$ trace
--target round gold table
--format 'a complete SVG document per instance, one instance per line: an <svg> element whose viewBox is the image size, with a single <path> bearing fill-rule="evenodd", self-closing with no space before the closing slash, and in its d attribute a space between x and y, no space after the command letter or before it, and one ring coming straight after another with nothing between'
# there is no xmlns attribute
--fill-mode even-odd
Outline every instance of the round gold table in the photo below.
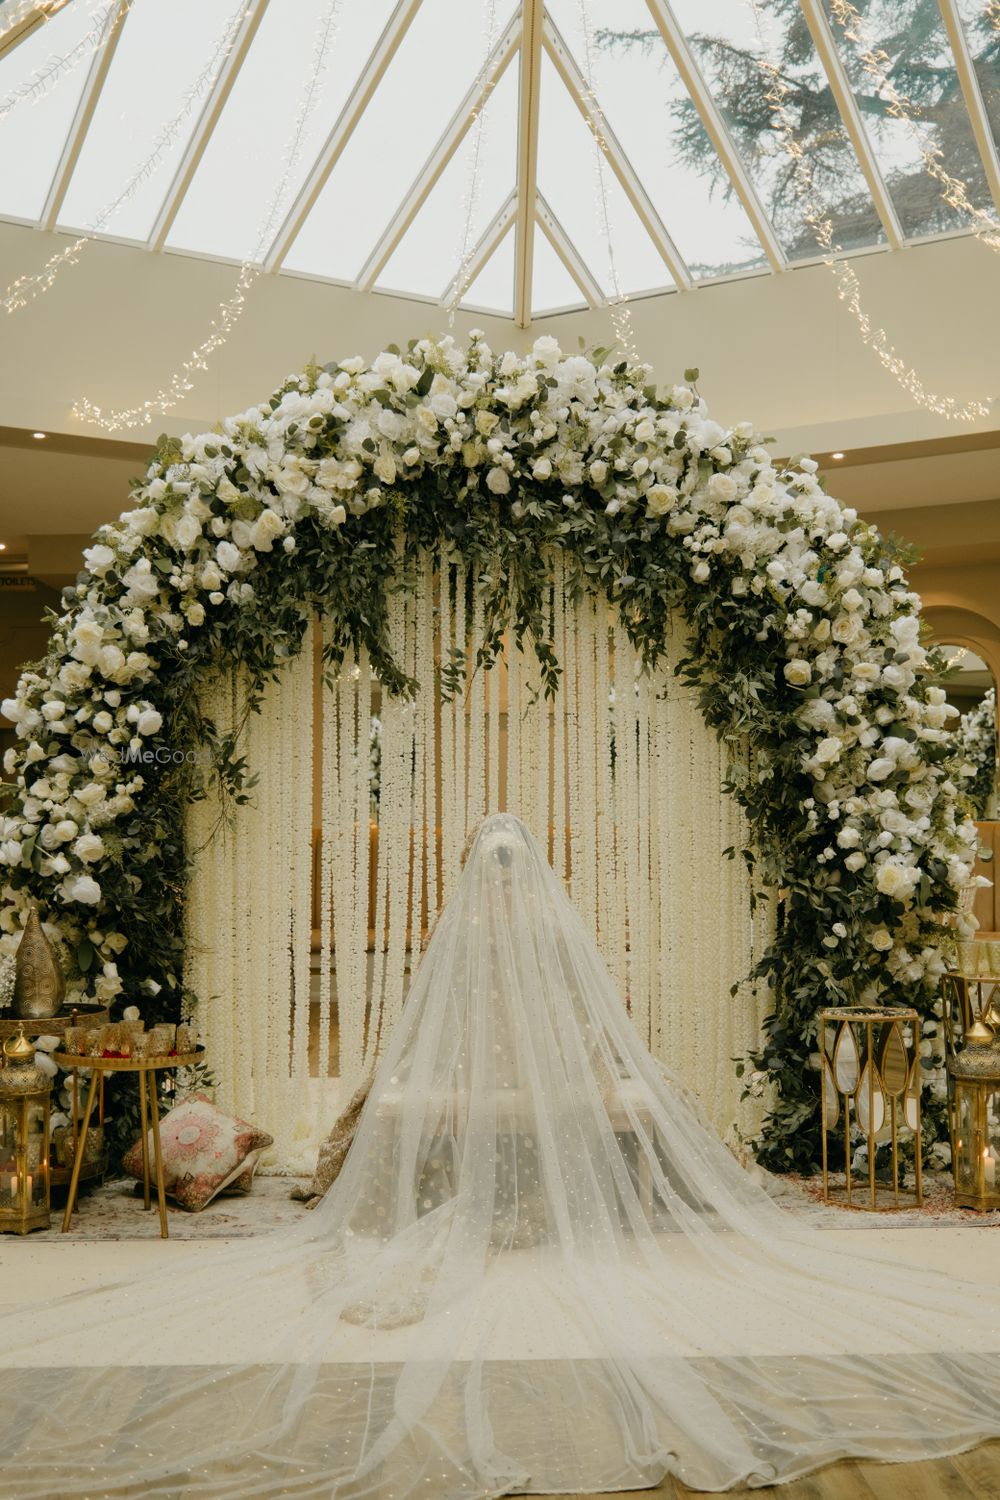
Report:
<svg viewBox="0 0 1000 1500"><path fill-rule="evenodd" d="M157 1096L157 1072L201 1063L206 1049L199 1048L191 1053L139 1058L88 1056L59 1052L52 1054L56 1063L65 1070L90 1071L91 1077L76 1151L61 1232L68 1232L75 1203L90 1121L99 1081L109 1072L138 1074L143 1168L144 1209L151 1208L151 1185L149 1151L149 1134L152 1138L161 1237L168 1238L168 1230Z"/></svg>

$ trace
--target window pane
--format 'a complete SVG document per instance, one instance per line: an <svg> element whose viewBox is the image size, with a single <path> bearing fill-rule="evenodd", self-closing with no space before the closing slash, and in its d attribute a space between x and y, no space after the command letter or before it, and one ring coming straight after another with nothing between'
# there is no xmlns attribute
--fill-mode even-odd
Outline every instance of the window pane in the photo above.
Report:
<svg viewBox="0 0 1000 1500"><path fill-rule="evenodd" d="M909 237L966 228L969 216L945 202L941 186L926 170L920 142L941 152L946 172L964 181L969 200L978 207L989 206L989 194L936 0L874 0L864 13L865 34L871 45L885 53L891 62L885 72L902 97L910 102L922 122L918 132L903 119L893 118L861 58L864 47L850 41L831 12L831 27L904 233Z"/></svg>
<svg viewBox="0 0 1000 1500"><path fill-rule="evenodd" d="M973 58L977 79L991 125L994 140L1000 149L1000 14L994 22L988 14L984 0L958 0L958 7L964 27L968 46Z"/></svg>
<svg viewBox="0 0 1000 1500"><path fill-rule="evenodd" d="M165 148L156 154L156 164L129 199L99 226L115 236L147 239L221 59L220 46L233 35L226 27L239 8L230 0L172 0L169 7L133 5L126 21L59 218L65 225L90 226L102 216L161 142ZM167 129L180 115L179 125L171 138Z"/></svg>
<svg viewBox="0 0 1000 1500"><path fill-rule="evenodd" d="M819 252L816 236L807 221L807 195L796 181L793 164L767 98L769 84L759 64L761 45L751 7L743 0L674 0L674 8L716 103L786 254L793 260L814 258ZM808 153L816 206L832 220L834 244L847 250L882 243L885 237L800 7L785 0L759 5L765 21L764 47L768 60L780 66L780 76L789 89L785 102L796 143Z"/></svg>
<svg viewBox="0 0 1000 1500"><path fill-rule="evenodd" d="M481 6L461 0L425 0L285 262L289 268L353 281L486 61L488 50ZM513 0L497 4L497 35L513 13ZM434 277L435 293L450 274L446 267L444 278ZM516 58L508 67L516 72Z"/></svg>
<svg viewBox="0 0 1000 1500"><path fill-rule="evenodd" d="M284 174L301 106L314 70L321 27L329 11L329 0L295 0L295 4L270 4L222 116L176 220L168 243L240 259L266 253L261 243L272 200ZM276 232L360 73L392 7L391 0L367 0L363 6L340 3L316 100L287 189L272 229Z"/></svg>
<svg viewBox="0 0 1000 1500"><path fill-rule="evenodd" d="M587 14L591 36L590 71L595 97L694 278L730 274L760 267L766 260L738 198L733 194L713 148L662 39L643 0L588 0ZM549 11L579 65L586 61L578 0L551 0Z"/></svg>
<svg viewBox="0 0 1000 1500"><path fill-rule="evenodd" d="M0 214L36 220L41 214L95 51L87 41L109 8L75 4L67 6L0 59L0 105L4 110L0 125Z"/></svg>
<svg viewBox="0 0 1000 1500"><path fill-rule="evenodd" d="M509 67L486 103L477 145L477 127L472 127L379 277L379 287L440 297L458 270L464 254L469 254L491 219L514 189L516 172L517 108L517 68ZM466 247L466 225L469 229ZM473 193L473 177L477 185Z"/></svg>

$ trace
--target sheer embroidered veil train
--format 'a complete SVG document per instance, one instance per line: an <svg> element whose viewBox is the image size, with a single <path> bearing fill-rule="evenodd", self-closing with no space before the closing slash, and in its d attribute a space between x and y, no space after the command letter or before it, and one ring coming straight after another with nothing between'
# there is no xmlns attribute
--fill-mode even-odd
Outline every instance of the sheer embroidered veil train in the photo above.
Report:
<svg viewBox="0 0 1000 1500"><path fill-rule="evenodd" d="M846 1454L905 1460L956 1451L1000 1430L1000 1291L850 1253L839 1233L803 1230L761 1191L699 1122L637 1037L598 952L526 827L510 814L487 819L426 954L380 1068L344 1170L325 1200L294 1229L235 1245L176 1245L176 1269L123 1282L109 1246L107 1284L19 1311L5 1320L0 1422L5 1494L12 1500L122 1496L239 1500L280 1496L407 1500L650 1487L669 1471L706 1490L789 1478ZM71 1247L61 1287L72 1289Z"/></svg>

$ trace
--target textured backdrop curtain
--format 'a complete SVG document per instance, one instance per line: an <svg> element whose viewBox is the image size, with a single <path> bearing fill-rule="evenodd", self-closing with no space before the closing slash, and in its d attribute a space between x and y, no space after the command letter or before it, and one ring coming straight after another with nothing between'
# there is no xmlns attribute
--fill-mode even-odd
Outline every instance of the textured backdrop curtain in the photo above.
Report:
<svg viewBox="0 0 1000 1500"><path fill-rule="evenodd" d="M771 937L773 907L750 912L750 882L742 860L723 859L723 850L747 843L742 812L722 790L728 754L704 723L692 694L671 673L684 641L679 633L656 672L644 672L613 607L591 596L570 600L557 564L545 620L563 673L555 701L543 698L534 650L509 646L492 669L474 668L484 632L481 605L463 567L441 557L423 556L416 591L392 596L389 622L395 656L423 687L413 702L381 696L365 654L345 660L332 685L317 691L314 638L271 687L243 732L248 765L258 779L249 803L224 823L212 797L190 809L189 838L196 862L189 897L189 982L224 1105L256 1116L276 1135L275 1162L311 1170L314 1143L371 1064L401 1011L419 944L452 891L467 836L486 813L510 808L535 832L609 964L641 1036L695 1094L716 1130L757 1128L757 1104L742 1102L733 1062L757 1042L768 993L745 979ZM209 689L207 708L224 726L234 724L243 700L239 671L223 674ZM377 710L381 753L377 807L371 799L368 743ZM327 1085L333 1005L339 1025L339 1090ZM310 966L313 972L312 1055L310 1059Z"/></svg>

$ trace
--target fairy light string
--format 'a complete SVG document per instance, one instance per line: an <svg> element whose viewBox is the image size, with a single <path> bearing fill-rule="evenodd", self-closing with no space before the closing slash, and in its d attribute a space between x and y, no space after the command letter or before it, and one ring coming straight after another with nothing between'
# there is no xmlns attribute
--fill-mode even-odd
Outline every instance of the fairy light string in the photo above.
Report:
<svg viewBox="0 0 1000 1500"><path fill-rule="evenodd" d="M245 0L241 1L209 53L209 60L185 95L181 108L162 129L149 154L137 168L120 193L106 204L81 234L68 245L53 254L38 272L24 274L11 283L0 300L0 306L9 314L16 312L46 293L53 285L64 267L77 262L82 251L101 234L117 212L134 197L139 187L153 176L165 159L165 155L196 103L214 82L236 42L246 9Z"/></svg>
<svg viewBox="0 0 1000 1500"><path fill-rule="evenodd" d="M991 415L993 403L975 399L960 402L957 398L938 394L927 389L914 368L901 357L883 328L874 324L863 305L860 282L850 263L839 254L831 218L819 201L809 155L797 139L794 121L788 106L790 87L782 76L780 67L769 57L759 0L747 0L752 13L759 43L758 67L765 81L765 95L782 147L792 163L794 179L800 191L803 219L816 241L822 260L836 278L838 295L855 319L863 341L873 352L887 371L918 405L949 421L971 422Z"/></svg>
<svg viewBox="0 0 1000 1500"><path fill-rule="evenodd" d="M887 53L874 42L862 16L851 0L830 0L830 11L848 41L853 44L858 60L877 93L885 100L888 115L905 126L916 145L928 174L940 187L942 197L949 207L971 219L972 232L993 251L1000 251L1000 221L970 200L966 182L946 169L942 149L928 142L926 123L918 119L918 108L898 89L891 76L892 63ZM1000 4L993 25L1000 25Z"/></svg>
<svg viewBox="0 0 1000 1500"><path fill-rule="evenodd" d="M595 204L599 227L605 241L609 279L612 291L609 308L616 341L626 355L635 363L639 360L628 294L622 289L614 249L606 174L606 158L607 140L604 126L605 118L594 89L593 45L592 32L585 0L577 0L582 47L582 68L586 108L585 119L595 144L594 164Z"/></svg>
<svg viewBox="0 0 1000 1500"><path fill-rule="evenodd" d="M487 109L495 84L492 80L486 84L474 117L472 150L463 200L463 225L457 272L454 279L453 290L447 301L448 325L454 326L456 310L467 289L468 274L476 246L475 230L478 226L478 210L480 195L480 174ZM497 36L496 0L485 0L483 26L486 39L486 57L479 76L485 77Z"/></svg>
<svg viewBox="0 0 1000 1500"><path fill-rule="evenodd" d="M79 65L102 49L110 35L112 18L119 8L119 0L111 0L90 12L95 18L90 28L66 54L52 53L44 65L35 70L29 79L18 85L0 100L0 121L4 120L14 109L25 102L38 103L57 82L73 73ZM17 18L4 31L0 31L0 46L7 32L12 31L19 22ZM49 24L57 12L50 16L46 16L43 25ZM36 5L34 9L43 11L44 6Z"/></svg>
<svg viewBox="0 0 1000 1500"><path fill-rule="evenodd" d="M289 185L301 155L309 122L316 105L330 47L336 30L341 0L329 0L318 29L309 79L293 128L282 174L261 225L253 254L241 262L233 292L220 303L207 335L195 348L167 383L152 397L134 406L107 412L85 397L74 404L71 414L75 419L109 432L149 425L154 415L172 410L194 387L194 374L207 370L210 356L225 344L245 309L248 291L262 273L264 255L273 238L287 199Z"/></svg>

